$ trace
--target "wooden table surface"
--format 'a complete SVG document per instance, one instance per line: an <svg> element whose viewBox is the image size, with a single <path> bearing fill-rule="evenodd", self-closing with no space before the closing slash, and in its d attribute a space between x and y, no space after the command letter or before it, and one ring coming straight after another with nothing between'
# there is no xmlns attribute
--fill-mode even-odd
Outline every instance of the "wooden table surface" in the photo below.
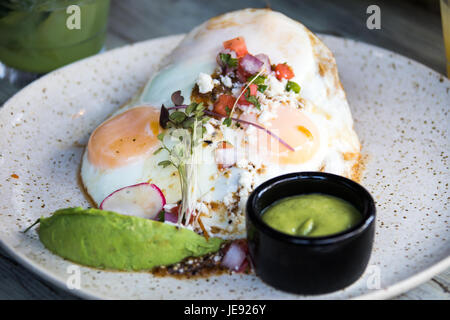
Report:
<svg viewBox="0 0 450 320"><path fill-rule="evenodd" d="M229 11L249 7L260 8L268 6L302 22L314 32L325 33L359 40L389 49L416 60L443 74L445 73L445 56L438 0L393 1L345 0L336 1L330 0L301 1L291 0L227 0L223 1L213 0L112 0L106 47L110 49L131 43L157 37L186 32L210 17ZM74 296L44 281L14 261L4 250L0 248L0 299L78 299ZM396 299L450 299L449 287L450 279L450 268L422 285L400 295ZM377 4L381 9L381 30L370 30L366 28L366 8L372 4ZM20 89L4 80L0 80L0 105Z"/></svg>

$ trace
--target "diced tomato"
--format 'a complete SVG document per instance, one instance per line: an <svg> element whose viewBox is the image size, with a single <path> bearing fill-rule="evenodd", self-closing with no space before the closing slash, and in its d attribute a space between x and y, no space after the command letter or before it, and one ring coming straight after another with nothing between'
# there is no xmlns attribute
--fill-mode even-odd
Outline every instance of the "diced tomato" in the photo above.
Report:
<svg viewBox="0 0 450 320"><path fill-rule="evenodd" d="M231 111L236 100L234 97L228 94L222 94L214 104L214 106L213 111L224 116L228 116L227 112L227 108Z"/></svg>
<svg viewBox="0 0 450 320"><path fill-rule="evenodd" d="M253 83L249 85L249 86L244 94L242 94L238 101L239 104L242 105L252 105L252 103L248 101L247 101L246 97L248 94L249 89L250 91L250 96L256 96L258 87L256 84ZM245 88L244 86L243 89Z"/></svg>
<svg viewBox="0 0 450 320"><path fill-rule="evenodd" d="M283 78L288 80L294 77L294 73L291 67L286 64L277 64L274 69L276 76L278 80L282 80Z"/></svg>
<svg viewBox="0 0 450 320"><path fill-rule="evenodd" d="M248 53L245 41L243 37L238 37L233 39L223 42L223 47L226 49L232 50L236 53L238 58L244 56Z"/></svg>

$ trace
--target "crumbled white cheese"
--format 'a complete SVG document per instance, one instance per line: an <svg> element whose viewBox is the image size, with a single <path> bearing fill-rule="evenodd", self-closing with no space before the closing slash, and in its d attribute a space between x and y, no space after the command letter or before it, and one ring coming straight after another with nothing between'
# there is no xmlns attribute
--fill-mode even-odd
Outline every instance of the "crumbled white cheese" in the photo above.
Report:
<svg viewBox="0 0 450 320"><path fill-rule="evenodd" d="M237 98L240 94L241 92L241 87L234 87L231 91L233 96Z"/></svg>
<svg viewBox="0 0 450 320"><path fill-rule="evenodd" d="M198 77L196 82L199 88L199 92L204 94L210 92L214 87L214 83L212 77L209 75L204 73L200 73Z"/></svg>
<svg viewBox="0 0 450 320"><path fill-rule="evenodd" d="M286 81L279 81L275 76L271 75L269 75L266 80L268 86L264 93L268 96L271 97L282 95L286 94L286 88L285 90L286 85Z"/></svg>
<svg viewBox="0 0 450 320"><path fill-rule="evenodd" d="M239 185L242 186L240 193L241 196L245 195L249 192L251 191L253 182L252 173L247 171L243 171L241 174L239 181Z"/></svg>
<svg viewBox="0 0 450 320"><path fill-rule="evenodd" d="M247 168L248 166L248 160L244 157L240 159L239 159L236 164L237 167L240 168Z"/></svg>
<svg viewBox="0 0 450 320"><path fill-rule="evenodd" d="M229 88L231 88L233 85L231 78L228 76L222 76L221 74L220 78L223 85Z"/></svg>

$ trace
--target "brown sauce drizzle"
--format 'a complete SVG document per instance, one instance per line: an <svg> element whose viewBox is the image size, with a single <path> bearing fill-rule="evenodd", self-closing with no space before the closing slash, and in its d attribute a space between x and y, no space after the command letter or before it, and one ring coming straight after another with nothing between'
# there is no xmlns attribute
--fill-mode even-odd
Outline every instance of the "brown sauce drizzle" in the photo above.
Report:
<svg viewBox="0 0 450 320"><path fill-rule="evenodd" d="M177 278L183 279L202 278L214 275L229 274L232 272L228 269L220 264L225 253L226 244L225 242L217 252L198 257L189 257L175 264L168 266L160 266L153 269L152 272L155 276L163 277L164 276L171 276Z"/></svg>
<svg viewBox="0 0 450 320"><path fill-rule="evenodd" d="M180 262L169 266L163 266L157 267L152 270L153 275L161 277L168 276L174 277L180 279L190 279L205 278L210 276L214 276L226 274L233 274L233 271L221 265L222 260L225 254L227 248L231 241L227 241L222 244L220 249L217 252L198 257L190 257L186 258ZM253 272L251 268L247 267L244 273L249 274Z"/></svg>

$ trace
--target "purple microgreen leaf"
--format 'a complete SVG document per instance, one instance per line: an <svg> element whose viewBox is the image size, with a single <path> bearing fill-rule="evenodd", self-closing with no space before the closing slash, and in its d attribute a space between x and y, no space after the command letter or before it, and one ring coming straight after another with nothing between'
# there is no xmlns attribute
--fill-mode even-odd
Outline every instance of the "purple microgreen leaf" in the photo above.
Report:
<svg viewBox="0 0 450 320"><path fill-rule="evenodd" d="M179 91L175 91L171 96L171 99L175 106L178 106L183 104L184 98L181 94L181 90L177 90Z"/></svg>
<svg viewBox="0 0 450 320"><path fill-rule="evenodd" d="M161 107L160 117L159 122L161 127L165 129L167 128L167 124L169 120L169 112L167 108L163 105Z"/></svg>

